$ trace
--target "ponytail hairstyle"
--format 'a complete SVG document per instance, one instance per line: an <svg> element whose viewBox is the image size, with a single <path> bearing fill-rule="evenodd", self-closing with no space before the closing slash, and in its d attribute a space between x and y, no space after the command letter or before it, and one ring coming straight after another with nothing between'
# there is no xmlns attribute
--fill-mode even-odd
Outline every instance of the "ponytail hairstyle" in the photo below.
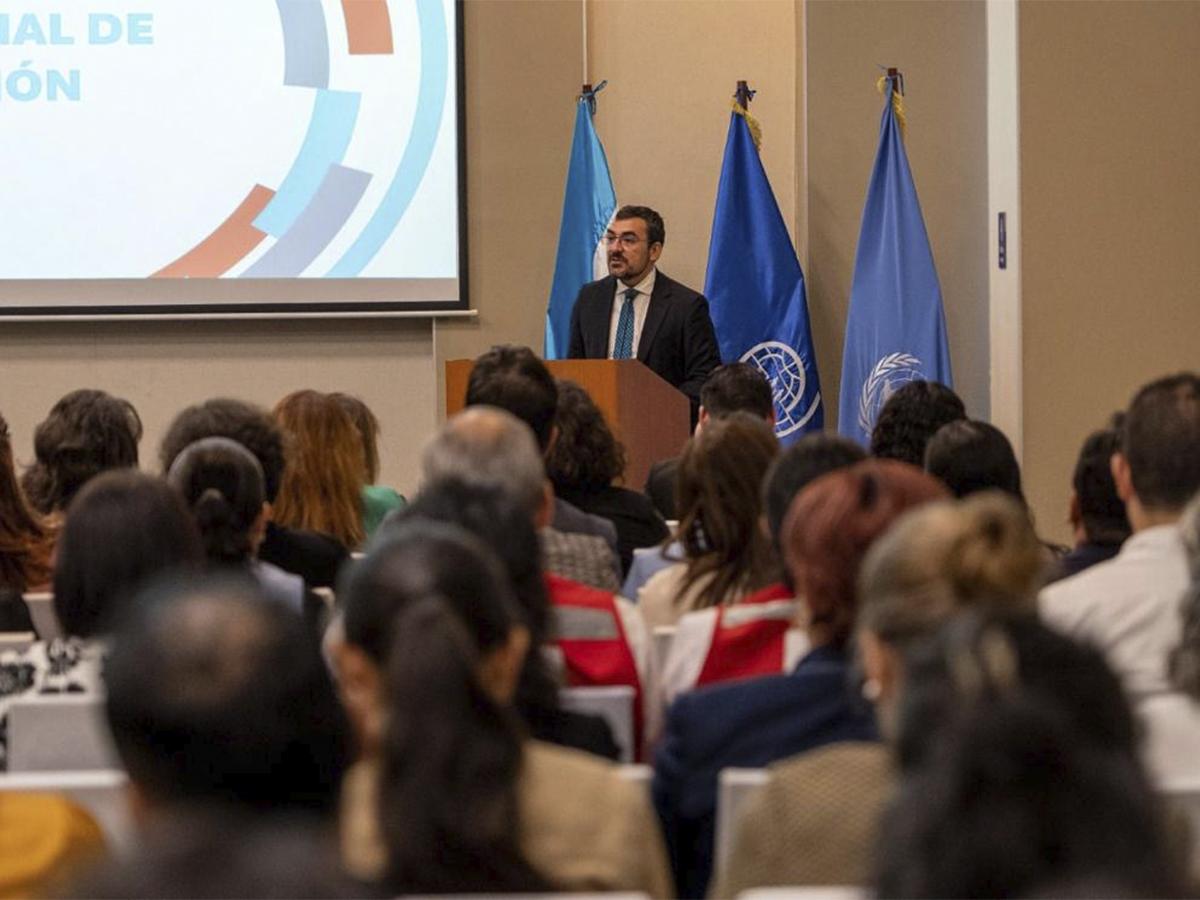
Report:
<svg viewBox="0 0 1200 900"><path fill-rule="evenodd" d="M242 565L254 556L254 528L262 514L264 501L264 480L261 465L249 450L232 440L222 437L209 437L190 444L172 462L167 475L168 482L179 491L195 520L201 536L207 561L213 565Z"/></svg>
<svg viewBox="0 0 1200 900"><path fill-rule="evenodd" d="M505 645L522 618L502 565L480 541L454 525L414 519L390 530L346 576L338 593L345 601L344 624L346 642L362 649L386 674L387 705L378 821L387 846L387 889L397 893L531 892L548 890L550 885L521 854L517 785L523 757L522 732L513 714L494 699L480 679L480 661Z"/></svg>

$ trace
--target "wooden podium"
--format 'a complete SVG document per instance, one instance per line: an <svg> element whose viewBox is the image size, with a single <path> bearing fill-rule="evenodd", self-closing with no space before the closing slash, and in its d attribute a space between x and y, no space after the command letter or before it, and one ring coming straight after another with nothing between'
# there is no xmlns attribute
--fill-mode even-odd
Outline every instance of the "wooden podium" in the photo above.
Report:
<svg viewBox="0 0 1200 900"><path fill-rule="evenodd" d="M686 396L637 360L597 360L571 359L546 362L547 367L556 378L574 381L585 389L603 413L608 424L625 448L627 461L623 479L626 486L641 491L652 463L679 455L690 434L690 402ZM447 360L445 367L446 413L451 416L463 408L467 384L474 360L469 359Z"/></svg>

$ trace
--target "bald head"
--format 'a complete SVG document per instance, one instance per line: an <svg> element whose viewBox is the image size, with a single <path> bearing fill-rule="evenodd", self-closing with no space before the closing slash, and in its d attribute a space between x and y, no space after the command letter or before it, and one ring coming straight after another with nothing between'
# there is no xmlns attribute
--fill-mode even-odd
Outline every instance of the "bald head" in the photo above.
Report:
<svg viewBox="0 0 1200 900"><path fill-rule="evenodd" d="M543 460L531 428L508 412L489 406L472 406L450 418L426 446L422 456L422 473L427 484L452 478L469 485L480 485L499 488L532 515L537 515L544 497L545 472Z"/></svg>

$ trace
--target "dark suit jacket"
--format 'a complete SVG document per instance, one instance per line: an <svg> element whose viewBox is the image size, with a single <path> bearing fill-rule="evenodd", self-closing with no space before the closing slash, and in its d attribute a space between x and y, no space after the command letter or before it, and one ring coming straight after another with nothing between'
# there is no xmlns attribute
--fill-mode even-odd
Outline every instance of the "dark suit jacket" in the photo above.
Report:
<svg viewBox="0 0 1200 900"><path fill-rule="evenodd" d="M615 527L617 538L622 581L628 572L635 549L660 544L668 535L668 527L648 499L640 493L621 487L611 485L600 490L585 492L562 492L562 497L583 511L611 522Z"/></svg>
<svg viewBox="0 0 1200 900"><path fill-rule="evenodd" d="M349 557L349 551L333 538L316 532L282 527L273 522L268 522L264 539L258 550L258 558L291 573L301 576L309 587L336 587L339 570Z"/></svg>
<svg viewBox="0 0 1200 900"><path fill-rule="evenodd" d="M839 741L878 739L873 712L849 686L849 661L845 651L824 646L808 653L791 673L723 684L681 695L669 708L663 737L656 754L653 787L654 801L662 820L680 895L686 898L705 896L713 862L714 819L719 771L729 767L760 767L815 747Z"/></svg>
<svg viewBox="0 0 1200 900"><path fill-rule="evenodd" d="M690 397L694 407L698 404L700 388L710 372L720 364L720 356L706 298L658 271L635 357L661 377ZM610 325L617 280L613 275L582 287L573 307L568 358L607 358Z"/></svg>
<svg viewBox="0 0 1200 900"><path fill-rule="evenodd" d="M675 500L675 485L681 456L653 462L648 474L644 489L645 494L665 520L678 520L679 516Z"/></svg>

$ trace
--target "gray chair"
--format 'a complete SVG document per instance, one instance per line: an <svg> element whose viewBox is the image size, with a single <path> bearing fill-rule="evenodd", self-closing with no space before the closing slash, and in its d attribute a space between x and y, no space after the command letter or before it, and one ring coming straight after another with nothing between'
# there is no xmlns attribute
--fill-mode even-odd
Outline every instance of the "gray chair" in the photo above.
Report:
<svg viewBox="0 0 1200 900"><path fill-rule="evenodd" d="M97 820L112 850L119 856L129 855L134 846L134 829L126 792L128 778L122 770L108 769L84 772L72 771L10 774L0 774L0 792L45 793L61 794L87 810Z"/></svg>
<svg viewBox="0 0 1200 900"><path fill-rule="evenodd" d="M28 649L37 639L35 633L30 631L23 632L0 632L0 652L9 651L21 652Z"/></svg>
<svg viewBox="0 0 1200 900"><path fill-rule="evenodd" d="M120 766L103 712L103 699L93 695L53 694L35 694L14 699L8 710L8 771L15 772L87 771L115 768Z"/></svg>
<svg viewBox="0 0 1200 900"><path fill-rule="evenodd" d="M623 763L633 762L635 752L634 708L635 692L631 686L564 687L559 693L562 707L573 712L599 716L608 723L620 752L619 761Z"/></svg>
<svg viewBox="0 0 1200 900"><path fill-rule="evenodd" d="M29 611L38 638L43 641L48 641L64 636L53 605L53 594L49 592L24 593L23 598Z"/></svg>
<svg viewBox="0 0 1200 900"><path fill-rule="evenodd" d="M1200 778L1191 780L1159 784L1157 789L1165 804L1184 818L1190 827L1191 851L1190 870L1195 874L1200 874Z"/></svg>
<svg viewBox="0 0 1200 900"><path fill-rule="evenodd" d="M735 829L746 802L768 782L768 773L766 769L726 768L719 773L719 779L714 838L714 871L721 871L727 866L731 854Z"/></svg>

